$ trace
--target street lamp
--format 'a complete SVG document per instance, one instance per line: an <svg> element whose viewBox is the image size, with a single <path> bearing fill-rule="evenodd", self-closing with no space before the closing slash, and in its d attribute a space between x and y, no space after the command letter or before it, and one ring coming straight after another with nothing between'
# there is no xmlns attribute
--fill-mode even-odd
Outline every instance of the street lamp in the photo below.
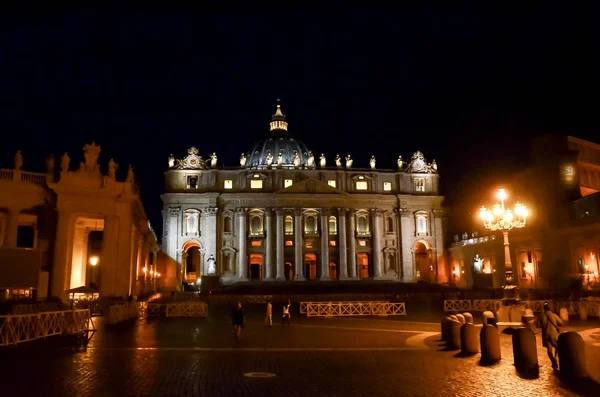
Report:
<svg viewBox="0 0 600 397"><path fill-rule="evenodd" d="M97 265L99 261L99 257L97 256L93 256L89 258L89 262L91 266L95 266Z"/></svg>
<svg viewBox="0 0 600 397"><path fill-rule="evenodd" d="M517 202L513 211L505 207L504 201L507 197L505 189L499 189L496 197L502 202L495 204L492 211L482 206L479 216L483 221L484 227L489 230L494 231L502 230L504 238L505 260L505 272L506 284L503 288L504 294L503 302L505 306L519 302L518 286L513 284L513 275L508 236L509 229L518 228L523 228L526 224L526 219L528 215L528 211L525 206Z"/></svg>

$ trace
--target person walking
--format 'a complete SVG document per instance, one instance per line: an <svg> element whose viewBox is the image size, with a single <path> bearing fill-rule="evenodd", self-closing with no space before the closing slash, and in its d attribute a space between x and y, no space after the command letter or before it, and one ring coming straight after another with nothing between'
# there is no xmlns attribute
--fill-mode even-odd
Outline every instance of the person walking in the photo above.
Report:
<svg viewBox="0 0 600 397"><path fill-rule="evenodd" d="M233 331L237 341L239 341L240 337L241 331L244 325L244 314L241 302L238 302L236 307L232 311L232 319Z"/></svg>
<svg viewBox="0 0 600 397"><path fill-rule="evenodd" d="M283 306L282 325L282 329L287 321L288 326L291 327L290 318L291 317L290 310L291 303L289 299L287 305L285 305Z"/></svg>
<svg viewBox="0 0 600 397"><path fill-rule="evenodd" d="M266 313L265 322L265 326L272 327L272 306L271 301L269 298L267 301Z"/></svg>
<svg viewBox="0 0 600 397"><path fill-rule="evenodd" d="M560 331L559 326L562 326L563 324L559 316L552 311L547 303L544 303L543 312L539 315L536 326L542 330L542 337L543 347L547 347L547 352L552 364L552 369L558 369L558 362L557 358L558 354L557 347L557 342Z"/></svg>

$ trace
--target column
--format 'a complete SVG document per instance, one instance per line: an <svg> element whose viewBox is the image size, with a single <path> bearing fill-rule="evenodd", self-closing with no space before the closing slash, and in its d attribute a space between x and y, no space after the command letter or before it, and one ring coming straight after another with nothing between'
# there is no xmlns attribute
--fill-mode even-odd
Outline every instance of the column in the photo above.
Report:
<svg viewBox="0 0 600 397"><path fill-rule="evenodd" d="M104 297L109 296L116 296L116 288L115 290L117 275L117 247L119 242L118 229L118 218L114 215L106 215L104 219L103 238L102 251L98 265L98 280L95 281L98 283L100 295Z"/></svg>
<svg viewBox="0 0 600 397"><path fill-rule="evenodd" d="M382 242L383 238L382 231L382 213L380 209L375 209L371 211L373 219L373 236L372 240L373 246L373 255L374 277L376 279L382 277L383 271L382 248Z"/></svg>
<svg viewBox="0 0 600 397"><path fill-rule="evenodd" d="M85 226L75 226L74 228L71 264L71 270L69 273L70 282L69 283L69 289L80 287L85 285L85 272L87 265L87 256L88 232Z"/></svg>
<svg viewBox="0 0 600 397"><path fill-rule="evenodd" d="M411 210L407 209L400 209L401 219L400 225L401 229L400 233L402 246L402 280L405 282L413 282L414 276L413 248L412 242L414 239L415 231L414 222L414 218Z"/></svg>
<svg viewBox="0 0 600 397"><path fill-rule="evenodd" d="M303 255L303 249L302 226L302 209L296 208L294 215L294 230L295 262L295 272L294 281L304 281L305 279L303 272L303 264L304 260Z"/></svg>
<svg viewBox="0 0 600 397"><path fill-rule="evenodd" d="M68 289L68 284L70 281L70 274L67 274L67 264L70 263L72 246L74 220L74 216L67 212L63 211L59 211L54 252L54 260L52 272L51 290L50 295L63 299L66 297L64 292Z"/></svg>
<svg viewBox="0 0 600 397"><path fill-rule="evenodd" d="M13 248L17 247L17 241L18 229L20 210L16 209L9 209L8 212L7 222L5 232L5 237L4 246L6 247Z"/></svg>
<svg viewBox="0 0 600 397"><path fill-rule="evenodd" d="M133 239L131 206L128 204L117 203L118 225L118 230L117 277L115 282L116 296L125 297L131 294L133 258L132 251L132 245L136 244Z"/></svg>
<svg viewBox="0 0 600 397"><path fill-rule="evenodd" d="M247 280L247 229L246 224L247 220L246 209L244 208L238 208L236 212L238 217L238 227L237 231L238 235L238 261L237 270L238 278L245 280Z"/></svg>
<svg viewBox="0 0 600 397"><path fill-rule="evenodd" d="M272 280L273 278L274 259L273 252L273 234L274 234L272 226L273 222L273 209L268 208L265 212L266 215L265 220L265 229L266 234L265 239L265 262L266 268L264 271L264 276L266 280Z"/></svg>
<svg viewBox="0 0 600 397"><path fill-rule="evenodd" d="M321 209L320 217L321 219L321 272L320 279L325 281L330 280L329 271L329 245L328 222L328 217L324 209Z"/></svg>
<svg viewBox="0 0 600 397"><path fill-rule="evenodd" d="M352 279L357 279L356 249L355 226L356 227L354 210L349 210L347 214L347 232L348 252L347 259L349 270L349 277Z"/></svg>
<svg viewBox="0 0 600 397"><path fill-rule="evenodd" d="M203 238L204 245L201 247L206 249L204 257L200 265L201 274L208 274L207 262L211 255L217 260L218 257L217 252L217 221L218 207L203 208L202 217L206 219L204 224L205 228L200 231ZM217 274L215 268L215 275Z"/></svg>
<svg viewBox="0 0 600 397"><path fill-rule="evenodd" d="M285 281L285 269L284 264L285 260L284 255L284 209L278 208L276 211L276 280L281 281Z"/></svg>
<svg viewBox="0 0 600 397"><path fill-rule="evenodd" d="M341 281L348 278L347 244L346 227L346 220L347 210L344 208L339 208L338 211L338 238L339 246L338 250L339 254L339 263L338 265L340 270L339 277Z"/></svg>

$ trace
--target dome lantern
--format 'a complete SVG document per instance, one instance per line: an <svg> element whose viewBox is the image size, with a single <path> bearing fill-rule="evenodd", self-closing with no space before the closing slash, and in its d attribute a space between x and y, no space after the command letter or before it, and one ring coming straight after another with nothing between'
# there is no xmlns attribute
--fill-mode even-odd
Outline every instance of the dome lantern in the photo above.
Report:
<svg viewBox="0 0 600 397"><path fill-rule="evenodd" d="M288 124L286 121L286 116L282 113L281 108L280 99L277 99L277 108L275 114L272 115L272 120L270 123L270 131L276 131L278 130L287 132L288 128Z"/></svg>

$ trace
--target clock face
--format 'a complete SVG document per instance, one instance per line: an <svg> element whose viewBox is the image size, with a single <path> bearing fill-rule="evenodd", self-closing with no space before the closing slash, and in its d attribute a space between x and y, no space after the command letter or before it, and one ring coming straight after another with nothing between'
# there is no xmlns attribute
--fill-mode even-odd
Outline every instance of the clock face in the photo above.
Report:
<svg viewBox="0 0 600 397"><path fill-rule="evenodd" d="M196 165L197 161L196 159L193 159L189 162L191 163L189 164Z"/></svg>

